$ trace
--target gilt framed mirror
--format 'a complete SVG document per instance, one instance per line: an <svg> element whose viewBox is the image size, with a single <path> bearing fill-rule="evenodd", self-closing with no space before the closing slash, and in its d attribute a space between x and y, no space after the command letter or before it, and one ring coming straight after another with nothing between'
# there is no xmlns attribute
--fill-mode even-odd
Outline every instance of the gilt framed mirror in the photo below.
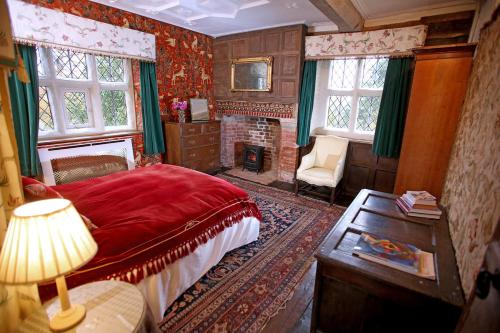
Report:
<svg viewBox="0 0 500 333"><path fill-rule="evenodd" d="M273 57L254 57L252 58L241 58L232 60L231 69L231 91L271 91L272 83L272 65Z"/></svg>

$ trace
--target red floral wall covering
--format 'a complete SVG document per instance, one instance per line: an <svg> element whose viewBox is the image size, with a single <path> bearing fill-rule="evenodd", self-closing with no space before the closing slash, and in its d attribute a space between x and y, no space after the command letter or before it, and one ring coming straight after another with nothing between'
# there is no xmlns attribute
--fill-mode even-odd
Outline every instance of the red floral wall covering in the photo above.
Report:
<svg viewBox="0 0 500 333"><path fill-rule="evenodd" d="M26 2L62 11L90 19L154 34L156 38L156 65L160 110L161 114L169 114L173 121L177 115L169 113L169 107L174 99L186 100L191 97L207 98L212 120L215 116L213 81L212 37L202 34L125 11L85 0L76 1L68 0L23 0ZM142 131L142 123L140 94L139 61L132 60L132 64L135 98L137 128ZM135 156L140 155L140 165L144 165L161 161L161 156L142 156L143 150L143 144L142 135L133 135Z"/></svg>

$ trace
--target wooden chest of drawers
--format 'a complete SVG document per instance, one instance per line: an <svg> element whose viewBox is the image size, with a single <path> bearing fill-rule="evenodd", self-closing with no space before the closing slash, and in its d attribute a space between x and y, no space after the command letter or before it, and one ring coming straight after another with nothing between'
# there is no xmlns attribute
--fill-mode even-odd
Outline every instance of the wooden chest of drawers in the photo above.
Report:
<svg viewBox="0 0 500 333"><path fill-rule="evenodd" d="M220 168L220 121L208 121L210 122L190 123L182 123L164 122L164 128L167 156L166 154L167 163L181 166L208 173L213 172Z"/></svg>

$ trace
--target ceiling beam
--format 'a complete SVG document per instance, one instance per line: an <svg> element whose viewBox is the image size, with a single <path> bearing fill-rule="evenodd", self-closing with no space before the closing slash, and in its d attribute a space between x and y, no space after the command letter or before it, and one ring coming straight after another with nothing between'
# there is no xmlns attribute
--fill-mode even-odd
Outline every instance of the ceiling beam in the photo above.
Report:
<svg viewBox="0 0 500 333"><path fill-rule="evenodd" d="M341 32L358 31L362 30L364 23L364 19L358 11L354 6L350 0L310 0L311 3L317 8L329 19L336 24Z"/></svg>

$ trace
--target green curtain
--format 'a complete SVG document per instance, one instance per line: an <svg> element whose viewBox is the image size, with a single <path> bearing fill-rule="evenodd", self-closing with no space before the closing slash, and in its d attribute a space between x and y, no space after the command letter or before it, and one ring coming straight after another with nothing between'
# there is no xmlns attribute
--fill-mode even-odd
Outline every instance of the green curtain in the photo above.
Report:
<svg viewBox="0 0 500 333"><path fill-rule="evenodd" d="M313 110L317 65L317 61L305 61L304 66L299 100L298 121L298 127L297 144L300 146L304 146L309 143L310 127L311 119Z"/></svg>
<svg viewBox="0 0 500 333"><path fill-rule="evenodd" d="M20 81L16 72L13 72L8 81L9 87L14 126L22 175L27 176L35 176L40 174L40 167L37 149L39 120L39 85L38 78L36 48L32 46L22 45L17 45L28 75L30 83L24 83Z"/></svg>
<svg viewBox="0 0 500 333"><path fill-rule="evenodd" d="M389 60L381 101L374 138L372 150L375 155L393 158L399 157L405 124L406 114L412 77L412 58L395 58Z"/></svg>
<svg viewBox="0 0 500 333"><path fill-rule="evenodd" d="M141 101L143 122L144 148L144 154L153 154L164 153L165 149L162 130L160 114L158 98L158 93L156 75L156 67L154 63L140 62Z"/></svg>

